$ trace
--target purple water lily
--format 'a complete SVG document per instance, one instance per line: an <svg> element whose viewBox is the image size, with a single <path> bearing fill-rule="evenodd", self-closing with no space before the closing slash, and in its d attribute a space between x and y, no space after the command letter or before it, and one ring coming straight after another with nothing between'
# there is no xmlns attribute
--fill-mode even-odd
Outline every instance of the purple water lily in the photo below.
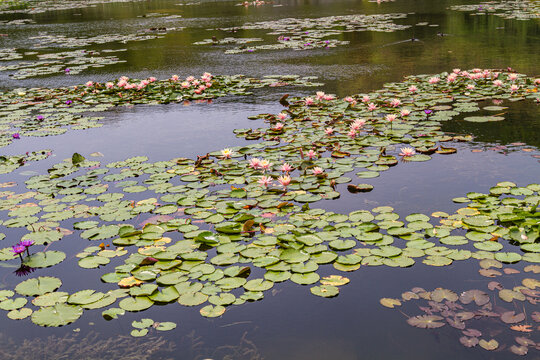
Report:
<svg viewBox="0 0 540 360"><path fill-rule="evenodd" d="M434 110L427 109L425 110L424 111L426 115L430 115L433 111Z"/></svg>
<svg viewBox="0 0 540 360"><path fill-rule="evenodd" d="M39 121L41 121L45 118L41 115L39 115L35 118Z"/></svg>
<svg viewBox="0 0 540 360"><path fill-rule="evenodd" d="M25 247L27 252L27 255L30 256L29 249L29 247L33 245L34 243L34 241L32 240L21 240L19 244L20 245Z"/></svg>
<svg viewBox="0 0 540 360"><path fill-rule="evenodd" d="M67 68L64 70L66 74L69 74L71 70L68 68Z"/></svg>
<svg viewBox="0 0 540 360"><path fill-rule="evenodd" d="M22 245L18 244L17 245L13 245L11 251L19 256L22 262L22 257L21 253L25 252L26 251L26 247Z"/></svg>
<svg viewBox="0 0 540 360"><path fill-rule="evenodd" d="M11 136L15 139L20 139L20 134L19 133L15 133Z"/></svg>
<svg viewBox="0 0 540 360"><path fill-rule="evenodd" d="M65 104L69 106L70 105L74 102L71 100L66 100Z"/></svg>

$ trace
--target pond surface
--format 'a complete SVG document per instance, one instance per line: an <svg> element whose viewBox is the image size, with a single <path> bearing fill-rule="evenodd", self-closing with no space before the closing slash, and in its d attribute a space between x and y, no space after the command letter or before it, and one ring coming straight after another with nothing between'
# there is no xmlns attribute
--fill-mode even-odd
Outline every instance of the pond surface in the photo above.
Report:
<svg viewBox="0 0 540 360"><path fill-rule="evenodd" d="M0 183L17 182L17 186L5 190L25 193L25 181L32 175L47 174L47 169L78 152L90 160L109 163L135 156L147 156L152 163L180 157L193 158L215 151L254 143L232 133L234 129L266 126L261 119L247 119L261 113L278 114L284 107L278 102L282 95L308 96L319 90L342 97L379 90L388 82L400 82L405 75L436 74L456 68L513 69L532 78L540 76L540 19L507 19L491 14L480 15L449 9L453 6L476 3L469 1L396 0L392 1L277 1L257 6L240 6L234 1L200 1L188 2L155 0L98 4L94 6L34 13L0 13L0 55L14 48L18 58L4 59L0 56L0 71L0 89L7 91L20 88L52 88L82 84L88 81L106 82L122 77L166 79L176 73L182 78L207 72L222 75L242 74L256 78L279 74L314 76L324 85L317 87L266 87L253 90L253 95L230 95L213 101L118 107L100 114L103 127L69 131L58 136L24 137L1 149L4 156L51 148L53 154L43 161L30 162L10 173L1 175ZM447 325L437 329L416 329L407 324L407 317L423 314L414 301L394 310L381 306L380 298L395 298L417 286L430 291L440 286L458 293L471 289L486 290L490 279L480 274L478 260L471 259L440 267L427 266L418 260L413 267L363 266L357 271L342 272L327 264L319 268L320 277L339 274L351 279L334 299L312 296L310 287L288 282L278 283L259 301L228 307L223 316L210 319L200 316L199 307L185 307L175 303L126 314L115 320L105 321L100 310L89 310L76 322L59 328L39 327L27 319L16 321L3 317L1 334L6 345L0 352L2 359L27 359L30 351L42 351L42 359L70 358L91 359L90 351L104 359L345 359L507 359L515 356L509 349L517 335L527 336L539 344L538 323L527 321L535 330L529 334L484 324L484 339L496 338L501 346L494 352L460 345L461 331ZM500 181L510 181L520 186L539 182L540 108L534 100L495 102L489 98L479 106L504 105L504 122L467 122L465 113L442 123L441 130L447 134L466 134L475 137L472 142L451 142L457 153L449 155L434 154L430 162L404 162L368 182L375 187L372 192L352 194L340 183L341 198L310 204L311 208L321 208L338 214L390 205L402 218L413 213L430 214L438 210L451 214L464 206L451 200L471 192L486 193ZM246 45L278 44L272 28L243 29L247 23L275 22L285 18L311 19L354 15L401 14L390 22L404 27L393 32L363 31L342 32L327 38L348 43L303 50L288 48L265 49L229 54L224 51L239 48L242 44L211 44L226 37L263 39ZM124 262L116 258L100 270L78 268L75 255L92 244L76 231L50 247L67 253L67 259L54 267L39 269L26 277L55 276L62 279L62 291L72 293L86 288L105 291L115 288L100 281L101 276ZM64 55L52 57L59 61L57 70L20 79L21 62L31 62L31 70L40 60L42 69L52 69L39 55L78 51L79 64L69 64ZM177 328L166 332L151 331L147 337L131 338L132 321L143 318L177 323ZM24 279L13 274L19 259L0 262L0 289L12 289ZM526 261L506 266L521 273L500 275L496 280L509 289L520 284L523 277L539 279L536 273L524 272ZM2 226L4 248L15 244L25 231ZM93 57L115 57L110 64L99 59L98 66L65 73ZM522 312L522 302L502 302L494 295L494 308ZM528 358L539 358L538 345L529 347ZM505 251L522 251L504 240ZM144 219L138 217L126 222L139 226ZM73 229L73 220L62 222L62 228ZM254 269L251 277L263 275L263 271ZM527 303L529 311L538 311L538 307ZM193 44L210 38L209 45ZM95 152L103 153L100 157L89 156ZM9 217L2 211L2 221Z"/></svg>

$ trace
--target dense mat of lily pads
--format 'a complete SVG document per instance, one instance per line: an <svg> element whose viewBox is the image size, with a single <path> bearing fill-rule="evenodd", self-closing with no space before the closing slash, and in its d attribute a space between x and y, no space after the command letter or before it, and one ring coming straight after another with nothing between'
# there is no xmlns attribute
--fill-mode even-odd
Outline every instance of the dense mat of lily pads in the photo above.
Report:
<svg viewBox="0 0 540 360"><path fill-rule="evenodd" d="M94 7L99 4L144 1L142 0L72 0L68 1L48 0L8 0L0 2L0 13L19 13L34 14L43 13L48 11L59 10L77 9L89 7Z"/></svg>
<svg viewBox="0 0 540 360"><path fill-rule="evenodd" d="M228 37L221 39L215 37L194 43L198 45L204 45L243 44L237 48L226 50L225 53L231 54L264 50L286 49L303 50L334 47L347 44L350 42L331 38L350 32L370 31L385 32L392 32L407 29L410 25L401 25L393 23L393 20L405 18L407 14L387 14L357 15L347 15L316 18L305 18L301 19L289 18L245 24L240 27L213 29L228 32L242 30L272 30L266 35L276 35L278 42L274 44L254 45L246 45L249 43L264 40L259 38L234 38Z"/></svg>
<svg viewBox="0 0 540 360"><path fill-rule="evenodd" d="M9 145L13 140L27 136L47 136L63 134L69 129L80 130L103 126L99 121L103 117L89 116L90 114L106 111L116 106L128 104L163 104L188 100L208 100L229 95L250 95L248 90L268 86L272 87L289 85L314 86L319 85L310 81L314 78L293 76L271 76L261 79L247 78L241 75L229 76L215 76L207 73L198 78L191 76L183 80L174 74L170 79L158 80L152 77L140 80L123 77L107 83L88 82L84 85L54 89L42 88L25 89L21 88L5 92L0 92L0 148ZM0 168L4 166L0 158Z"/></svg>
<svg viewBox="0 0 540 360"><path fill-rule="evenodd" d="M280 99L287 109L279 114L262 114L253 118L268 121L267 128L235 130L238 136L261 140L243 147L211 152L196 159L179 158L152 163L142 156L103 165L77 154L49 169L48 174L31 177L25 183L28 193L1 192L0 210L8 213L1 226L29 230L17 245L0 250L0 261L21 261L20 275L63 262L67 254L54 248L55 243L70 235L95 242L77 255L80 268L105 270L100 279L114 288L104 293L90 288L71 294L61 291L62 279L45 276L34 277L0 293L4 298L0 305L13 320L29 317L40 326L61 326L77 320L85 310L102 308L105 319L114 319L128 311L142 311L156 304L174 303L184 306L200 306L200 314L207 317L221 316L228 306L262 299L275 283L286 281L311 286L312 294L327 297L339 295L339 287L350 280L338 274L321 278L317 271L325 265L341 272L354 271L366 266L410 267L419 262L433 267L471 258L496 260L507 263L540 261L538 208L540 185L519 186L510 182L498 183L485 194L470 193L453 201L467 205L454 213L410 214L402 220L389 205L340 214L309 206L324 199L336 199L345 188L352 193L372 190L372 184L352 184L351 172L361 179L370 179L398 164L399 157L407 161L426 161L435 156L456 153L456 149L441 144L471 139L466 136L450 136L440 131L440 123L463 113L478 112L477 101L494 98L510 101L538 99L538 81L510 71L456 69L449 74L410 76L400 83L387 84L383 90L339 99L320 92L314 97ZM60 105L80 89L51 90L48 96ZM483 110L491 115L474 116L470 121L502 121L502 108ZM9 100L34 99L36 95L29 92L7 94ZM135 324L134 336L143 336L150 320ZM131 97L115 97L115 103L138 102L136 92ZM89 103L96 103L101 93L87 92ZM172 99L156 91L156 102ZM113 268L107 266L113 258L124 262ZM99 90L104 85L87 84ZM164 331L175 326L166 323Z"/></svg>
<svg viewBox="0 0 540 360"><path fill-rule="evenodd" d="M406 303L414 303L423 314L415 316L408 316L407 323L412 326L425 329L437 329L448 325L461 335L459 342L465 346L471 348L477 346L489 351L505 349L505 344L499 344L512 334L514 343L507 349L517 355L526 355L530 349L540 350L540 343L533 341L539 329L536 324L540 322L540 313L534 310L540 298L540 293L537 289L540 285L538 279L522 276L520 270L508 266L504 267L503 263L492 259L485 259L480 261L481 268L479 272L484 276L492 278L497 277L510 278L514 288L505 288L499 281L491 281L487 283L484 290L478 289L470 289L459 294L449 289L437 288L432 291L427 291L419 286L403 293L400 298L381 298L381 305L391 308L399 308L405 310ZM533 276L540 272L540 265L528 265L523 270Z"/></svg>
<svg viewBox="0 0 540 360"><path fill-rule="evenodd" d="M496 1L488 1L477 4L456 5L451 7L452 10L475 12L471 15L480 15L491 14L502 17L506 19L527 20L540 18L540 4L538 1L518 0L498 0Z"/></svg>

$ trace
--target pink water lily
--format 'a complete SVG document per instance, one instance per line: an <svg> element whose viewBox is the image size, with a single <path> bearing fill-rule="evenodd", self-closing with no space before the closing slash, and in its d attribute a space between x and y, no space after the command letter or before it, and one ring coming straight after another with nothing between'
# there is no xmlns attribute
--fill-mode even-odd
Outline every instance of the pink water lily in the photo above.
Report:
<svg viewBox="0 0 540 360"><path fill-rule="evenodd" d="M272 178L269 176L265 176L263 175L258 181L259 184L264 187L267 188L267 187L272 185Z"/></svg>
<svg viewBox="0 0 540 360"><path fill-rule="evenodd" d="M279 131L283 129L284 125L283 123L279 122L275 124L272 128L272 130L277 131Z"/></svg>
<svg viewBox="0 0 540 360"><path fill-rule="evenodd" d="M508 74L508 79L511 81L515 81L518 77L518 75L517 74L511 73L512 74Z"/></svg>
<svg viewBox="0 0 540 360"><path fill-rule="evenodd" d="M324 170L320 167L314 167L316 168L312 169L312 174L318 176L316 175L320 175L324 173Z"/></svg>
<svg viewBox="0 0 540 360"><path fill-rule="evenodd" d="M404 109L402 110L401 110L400 114L402 117L406 117L406 116L410 115L410 111L408 109Z"/></svg>
<svg viewBox="0 0 540 360"><path fill-rule="evenodd" d="M319 100L323 99L325 95L325 93L321 91L317 91L319 92L316 92L316 99Z"/></svg>
<svg viewBox="0 0 540 360"><path fill-rule="evenodd" d="M366 95L362 97L362 102L367 103L370 101L370 97Z"/></svg>
<svg viewBox="0 0 540 360"><path fill-rule="evenodd" d="M347 136L351 138L352 139L354 139L357 135L357 131L355 129L351 128L347 134Z"/></svg>
<svg viewBox="0 0 540 360"><path fill-rule="evenodd" d="M408 89L409 92L414 94L415 93L419 90L418 89L415 85L411 85Z"/></svg>
<svg viewBox="0 0 540 360"><path fill-rule="evenodd" d="M351 129L358 130L364 126L365 124L365 120L361 119L356 119L351 125Z"/></svg>
<svg viewBox="0 0 540 360"><path fill-rule="evenodd" d="M468 84L466 88L469 90L473 90L475 89L475 85L473 84Z"/></svg>
<svg viewBox="0 0 540 360"><path fill-rule="evenodd" d="M179 80L179 76L177 75L172 75L170 79L171 81L176 82Z"/></svg>
<svg viewBox="0 0 540 360"><path fill-rule="evenodd" d="M519 88L519 86L514 84L510 86L511 93L512 92L514 92L518 90Z"/></svg>
<svg viewBox="0 0 540 360"><path fill-rule="evenodd" d="M289 185L291 181L291 177L287 175L283 176L281 176L277 179L281 186L285 188Z"/></svg>
<svg viewBox="0 0 540 360"><path fill-rule="evenodd" d="M503 84L504 83L500 80L495 80L494 82L493 80L493 85L497 87L501 87Z"/></svg>
<svg viewBox="0 0 540 360"><path fill-rule="evenodd" d="M394 114L388 114L385 118L387 121L392 122L396 120L397 118L398 117Z"/></svg>
<svg viewBox="0 0 540 360"><path fill-rule="evenodd" d="M373 111L377 109L377 105L376 105L373 103L369 103L368 105L368 109L369 111Z"/></svg>
<svg viewBox="0 0 540 360"><path fill-rule="evenodd" d="M313 98L309 97L306 97L304 101L305 103L305 105L310 106L314 104L314 102Z"/></svg>
<svg viewBox="0 0 540 360"><path fill-rule="evenodd" d="M401 101L399 99L395 99L395 98L390 101L390 105L393 107L397 107L401 105Z"/></svg>
<svg viewBox="0 0 540 360"><path fill-rule="evenodd" d="M407 157L415 155L416 152L415 152L414 148L410 147L406 147L399 149L402 151L398 154L401 156Z"/></svg>
<svg viewBox="0 0 540 360"><path fill-rule="evenodd" d="M260 167L260 162L262 161L258 158L251 158L249 161L249 167L256 169Z"/></svg>
<svg viewBox="0 0 540 360"><path fill-rule="evenodd" d="M270 169L273 164L274 163L270 163L268 160L264 159L260 161L259 166L263 171L268 171L266 170Z"/></svg>
<svg viewBox="0 0 540 360"><path fill-rule="evenodd" d="M305 155L310 159L308 160L312 160L312 159L317 157L318 155L319 154L312 149L310 149Z"/></svg>
<svg viewBox="0 0 540 360"><path fill-rule="evenodd" d="M329 127L325 129L325 134L328 135L332 135L334 131L334 129L330 127Z"/></svg>
<svg viewBox="0 0 540 360"><path fill-rule="evenodd" d="M294 170L294 169L291 165L286 162L278 169L283 172L288 173Z"/></svg>
<svg viewBox="0 0 540 360"><path fill-rule="evenodd" d="M350 97L352 96L348 96L343 99L343 100L347 102L351 103L355 101L354 98Z"/></svg>
<svg viewBox="0 0 540 360"><path fill-rule="evenodd" d="M429 77L428 83L431 84L437 84L440 80L440 78L438 77L431 77L430 79Z"/></svg>
<svg viewBox="0 0 540 360"><path fill-rule="evenodd" d="M286 119L288 115L285 113L280 113L277 115L278 119L282 121Z"/></svg>

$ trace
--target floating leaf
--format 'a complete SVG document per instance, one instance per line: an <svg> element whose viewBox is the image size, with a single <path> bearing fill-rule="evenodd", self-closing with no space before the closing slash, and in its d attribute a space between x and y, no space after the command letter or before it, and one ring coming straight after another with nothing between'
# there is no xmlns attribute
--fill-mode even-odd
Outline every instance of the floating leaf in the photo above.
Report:
<svg viewBox="0 0 540 360"><path fill-rule="evenodd" d="M421 316L410 317L407 321L408 324L419 328L430 328L428 329L438 328L446 325L442 322L439 321L444 319L443 318L439 316L433 315L419 315Z"/></svg>
<svg viewBox="0 0 540 360"><path fill-rule="evenodd" d="M61 326L66 325L75 321L82 315L83 311L81 307L73 305L61 304L57 304L50 307L44 307L32 313L32 322L40 326L51 327L57 327Z"/></svg>

